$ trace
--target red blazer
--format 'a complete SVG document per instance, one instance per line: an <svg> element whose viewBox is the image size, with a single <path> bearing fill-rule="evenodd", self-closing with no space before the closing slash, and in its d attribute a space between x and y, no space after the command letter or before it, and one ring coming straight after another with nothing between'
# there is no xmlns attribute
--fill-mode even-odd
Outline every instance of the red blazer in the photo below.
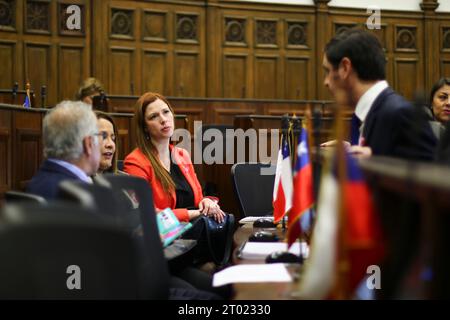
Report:
<svg viewBox="0 0 450 320"><path fill-rule="evenodd" d="M124 161L124 171L131 175L141 177L148 181L152 189L155 206L158 212L168 207L172 209L179 220L185 222L189 221L189 217L187 209L175 209L176 203L176 196L175 191L169 194L164 191L160 182L154 175L154 171L148 158L137 148L127 155ZM170 149L176 162L187 181L193 190L195 206L198 206L203 197L202 189L195 172L189 154L186 150L170 145Z"/></svg>

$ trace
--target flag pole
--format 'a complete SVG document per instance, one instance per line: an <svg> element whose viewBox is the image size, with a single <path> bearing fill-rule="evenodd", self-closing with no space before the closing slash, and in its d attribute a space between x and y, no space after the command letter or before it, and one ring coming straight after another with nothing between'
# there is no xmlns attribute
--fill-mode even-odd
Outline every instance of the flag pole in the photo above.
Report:
<svg viewBox="0 0 450 320"><path fill-rule="evenodd" d="M289 120L288 114L285 114L282 118L282 124L281 122L282 132L282 142L280 143L283 143L283 136L285 140L286 139L287 142L289 147L290 147L289 132L290 121ZM281 219L282 223L282 228L284 232L286 229L286 216L288 213Z"/></svg>
<svg viewBox="0 0 450 320"><path fill-rule="evenodd" d="M338 246L338 259L336 283L333 296L337 299L349 299L348 285L349 262L347 255L346 238L347 231L346 228L346 214L344 204L344 190L347 173L346 172L346 152L344 144L345 130L345 125L343 119L344 104L338 103L345 100L343 96L341 100L336 96L336 109L335 113L336 129L336 138L337 142L336 149L337 176L339 193L338 200L338 232L337 236ZM342 91L340 94L344 94Z"/></svg>
<svg viewBox="0 0 450 320"><path fill-rule="evenodd" d="M293 122L293 128L292 133L293 131L293 146L294 154L297 154L298 150L294 150L295 146L299 147L298 146L299 140L300 142L301 126L301 119L295 116L295 114L294 113ZM303 232L302 231L299 235L299 264L303 264L304 260L304 256L302 242L302 236ZM294 161L297 161L297 157L294 156ZM297 223L301 223L299 218Z"/></svg>

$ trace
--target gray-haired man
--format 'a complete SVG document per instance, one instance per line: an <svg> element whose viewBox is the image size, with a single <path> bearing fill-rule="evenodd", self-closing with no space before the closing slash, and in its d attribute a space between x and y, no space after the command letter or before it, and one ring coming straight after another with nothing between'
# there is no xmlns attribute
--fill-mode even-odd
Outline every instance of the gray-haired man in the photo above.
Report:
<svg viewBox="0 0 450 320"><path fill-rule="evenodd" d="M48 200L56 199L59 183L64 180L81 180L87 183L92 183L91 176L97 172L100 159L99 136L96 117L90 106L82 102L64 101L59 104L46 115L43 121L43 134L44 156L46 159L39 170L32 179L27 187L27 192L33 193L42 196Z"/></svg>

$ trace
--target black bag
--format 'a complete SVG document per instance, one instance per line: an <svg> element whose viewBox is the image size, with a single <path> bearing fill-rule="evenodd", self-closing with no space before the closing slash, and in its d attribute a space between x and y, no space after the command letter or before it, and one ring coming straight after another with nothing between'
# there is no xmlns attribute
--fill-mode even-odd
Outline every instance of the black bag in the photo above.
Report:
<svg viewBox="0 0 450 320"><path fill-rule="evenodd" d="M229 261L233 245L233 236L235 229L235 219L233 214L226 214L223 223L218 223L213 217L207 217L203 216L205 224L205 230L209 251L210 256L213 262L218 265L226 265Z"/></svg>
<svg viewBox="0 0 450 320"><path fill-rule="evenodd" d="M226 265L229 261L233 245L233 236L235 228L235 219L233 214L225 214L224 222L220 223L216 222L213 217L201 216L192 221L193 227L186 232L182 237L186 239L193 239L197 240L196 253L194 259L196 263L202 263L211 261L220 266Z"/></svg>

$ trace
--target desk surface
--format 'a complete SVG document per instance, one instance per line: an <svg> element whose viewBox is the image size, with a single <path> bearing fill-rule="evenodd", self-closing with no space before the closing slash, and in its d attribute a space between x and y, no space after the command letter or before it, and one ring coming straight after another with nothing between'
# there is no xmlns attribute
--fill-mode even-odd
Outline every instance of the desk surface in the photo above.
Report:
<svg viewBox="0 0 450 320"><path fill-rule="evenodd" d="M240 283L234 284L235 293L234 300L285 300L294 299L291 294L296 291L299 283L297 277L300 267L301 266L293 264L288 266L288 270L295 280L290 283ZM233 264L257 264L264 263L264 260L244 260L237 257L240 248L243 243L247 241L248 237L254 232L254 230L251 224L246 224L237 229L234 235L234 241L236 248L233 253ZM280 239L284 239L284 233L282 229L277 228L276 231Z"/></svg>

